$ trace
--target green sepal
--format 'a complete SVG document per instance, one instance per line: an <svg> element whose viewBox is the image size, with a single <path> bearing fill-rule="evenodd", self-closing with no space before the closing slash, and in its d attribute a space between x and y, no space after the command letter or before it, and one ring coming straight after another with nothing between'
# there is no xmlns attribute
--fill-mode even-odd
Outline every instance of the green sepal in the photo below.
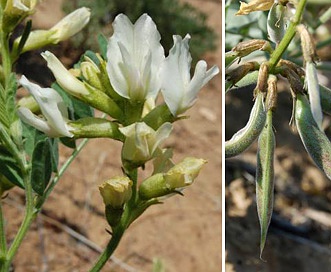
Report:
<svg viewBox="0 0 331 272"><path fill-rule="evenodd" d="M71 122L68 124L74 128L71 132L74 134L75 138L102 138L100 137L110 138L121 141L124 141L125 138L123 134L119 131L118 127L118 123L112 122L108 120L103 118L86 117L80 119L76 121Z"/></svg>
<svg viewBox="0 0 331 272"><path fill-rule="evenodd" d="M173 116L166 104L163 104L156 107L147 114L142 120L144 122L150 127L156 130L163 124L167 122L173 123L175 121L179 119L179 118Z"/></svg>

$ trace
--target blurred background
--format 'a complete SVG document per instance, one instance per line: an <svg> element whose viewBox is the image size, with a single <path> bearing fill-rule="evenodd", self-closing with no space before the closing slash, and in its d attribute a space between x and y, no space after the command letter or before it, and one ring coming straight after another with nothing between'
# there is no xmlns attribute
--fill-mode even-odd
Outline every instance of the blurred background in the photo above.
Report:
<svg viewBox="0 0 331 272"><path fill-rule="evenodd" d="M221 76L217 75L201 92L195 107L188 112L190 118L176 124L171 138L166 142L166 146L174 149L175 161L179 161L188 156L200 157L209 160L196 182L184 191L185 197L176 196L166 200L164 204L152 207L131 226L111 260L102 271L195 271L218 272L221 268L221 105ZM98 190L98 185L108 178L120 174L120 158L121 144L105 139L96 139L91 141L70 167L45 205L43 211L34 224L14 261L15 272L50 271L87 271L107 243L109 236L103 210L104 206ZM199 59L205 59L210 66L216 64L221 68L221 0L149 0L145 1L115 0L110 1L102 0L81 1L43 0L39 5L37 11L33 16L33 29L47 29L54 25L66 14L81 6L91 7L92 18L88 27L69 41L45 49L52 51L68 68L78 61L80 55L88 49L98 51L97 37L100 32L108 38L112 32L111 23L117 14L124 13L134 22L142 13L148 13L157 24L166 52L172 45L172 34L191 34L190 46L194 64ZM19 60L15 69L43 86L50 86L54 80L40 54L42 50L38 52L27 52ZM24 200L24 196L21 190L13 189L4 200L8 235L12 239L22 219ZM60 162L63 162L72 151L63 147L61 151Z"/></svg>
<svg viewBox="0 0 331 272"><path fill-rule="evenodd" d="M275 166L275 195L274 210L263 255L264 262L259 257L260 229L256 207L255 192L255 175L257 142L242 154L225 162L226 182L226 250L225 254L226 262L226 272L248 272L259 271L263 272L330 271L331 267L331 183L308 156L295 128L288 125L292 114L292 100L287 82L280 79L279 84L278 106L274 116L274 128L276 139ZM233 16L239 8L239 1L227 1L228 6L225 23L226 37L226 51L230 51L239 41L255 38L266 39L265 26L268 12L254 12L247 16ZM225 95L225 139L227 140L246 124L253 104L253 92L254 86L248 88L232 91ZM318 27L314 31L314 35L317 45L326 44L317 51L319 58L319 79L322 84L330 88L331 34L331 25L329 21L325 26ZM305 20L315 26L320 15L331 6L329 4L318 5L319 1L308 3ZM291 46L287 57L298 64L302 63L299 38ZM323 125L328 136L331 137L330 116L325 115ZM266 56L260 52L251 57L243 58L242 62L253 60L262 61Z"/></svg>

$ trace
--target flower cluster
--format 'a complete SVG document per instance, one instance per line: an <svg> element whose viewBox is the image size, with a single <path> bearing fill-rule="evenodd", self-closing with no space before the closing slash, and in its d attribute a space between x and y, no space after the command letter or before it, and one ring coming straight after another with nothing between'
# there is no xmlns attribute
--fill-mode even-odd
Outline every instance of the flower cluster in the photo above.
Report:
<svg viewBox="0 0 331 272"><path fill-rule="evenodd" d="M172 130L172 123L195 103L199 90L220 72L218 67L214 66L208 70L206 62L201 60L197 63L192 79L190 73L192 59L189 50L190 35L183 37L173 35L174 44L166 58L161 42L161 37L154 22L147 14L143 14L133 25L125 15L121 14L115 18L113 25L114 32L108 43L106 56L102 57L98 54L85 54L73 70L67 70L55 55L47 51L42 54L60 87L63 91L90 106L105 113L112 119L90 117L76 120L69 120L66 107L60 95L51 88L42 88L30 82L23 75L19 83L29 90L39 106L42 117L38 116L27 107L18 108L21 120L42 131L50 137L87 137L91 138L102 137L112 138L123 142L122 153L123 168L127 171L141 167L149 160L155 159L153 176L143 183L140 194L144 201L176 192L178 188L184 187L192 183L205 162L201 159L190 158L177 165L173 164L168 152L160 147ZM23 51L34 49L46 43L55 43L77 32L80 27L88 22L89 10L82 8L68 16L47 32L32 32L23 47ZM126 178L115 178L101 186L100 190L106 204L107 220L111 226L116 225L122 215L124 204L130 199L132 182ZM155 105L160 92L163 96L164 104ZM64 26L71 26L71 30L63 31ZM70 23L74 19L79 21ZM16 43L21 42L19 37Z"/></svg>

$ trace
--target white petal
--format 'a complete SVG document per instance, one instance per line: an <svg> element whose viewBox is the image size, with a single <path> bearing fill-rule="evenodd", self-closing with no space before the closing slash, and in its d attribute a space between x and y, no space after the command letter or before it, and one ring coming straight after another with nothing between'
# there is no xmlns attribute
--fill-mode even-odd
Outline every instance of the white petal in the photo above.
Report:
<svg viewBox="0 0 331 272"><path fill-rule="evenodd" d="M107 68L111 84L116 92L123 97L142 101L149 97L156 97L160 87L159 72L160 66L164 58L164 50L160 43L160 35L157 30L155 24L147 14L141 16L134 25L130 21L125 15L121 14L115 18L113 25L114 33L108 42L107 55L108 59Z"/></svg>
<svg viewBox="0 0 331 272"><path fill-rule="evenodd" d="M160 126L156 132L155 137L155 141L152 150L151 149L151 154L155 153L154 152L164 140L168 138L172 130L172 124L168 122L166 122Z"/></svg>
<svg viewBox="0 0 331 272"><path fill-rule="evenodd" d="M64 107L64 103L60 95L54 90L50 88L42 88L38 85L28 81L25 76L22 76L19 82L24 87L32 94L36 101L39 105L41 110L49 125L56 131L60 134L66 136L71 137L73 136L69 131L65 122L64 117L67 117L67 113L63 114L66 110Z"/></svg>
<svg viewBox="0 0 331 272"><path fill-rule="evenodd" d="M50 29L52 30L56 30L56 32L52 37L52 39L55 39L54 43L65 40L76 34L86 26L90 19L90 17L91 13L89 9L85 7L83 7L74 11L66 16L54 26Z"/></svg>
<svg viewBox="0 0 331 272"><path fill-rule="evenodd" d="M189 70L190 72L191 57L188 50L188 46L189 36L187 36L183 39L179 36L173 36L174 42L174 46L170 49L169 56L165 60L163 64L161 72L162 80L162 93L164 97L165 101L169 108L172 113L175 117L180 109L187 85L189 84L190 77Z"/></svg>
<svg viewBox="0 0 331 272"><path fill-rule="evenodd" d="M50 70L51 70L59 85L65 90L69 93L75 96L89 95L89 92L84 85L83 82L80 81L69 72L58 59L55 55L48 51L45 52L41 54L43 58L47 61L47 65Z"/></svg>
<svg viewBox="0 0 331 272"><path fill-rule="evenodd" d="M194 75L188 87L185 98L185 105L181 105L186 108L185 110L192 106L195 101L197 97L197 95L201 88L210 81L213 77L219 73L219 70L217 66L213 66L212 68L207 71L207 63L204 61L200 60L197 64L195 70Z"/></svg>
<svg viewBox="0 0 331 272"><path fill-rule="evenodd" d="M58 133L52 129L46 121L38 117L32 113L29 109L24 107L20 107L17 112L21 120L26 123L45 133L47 135L53 137L58 135Z"/></svg>

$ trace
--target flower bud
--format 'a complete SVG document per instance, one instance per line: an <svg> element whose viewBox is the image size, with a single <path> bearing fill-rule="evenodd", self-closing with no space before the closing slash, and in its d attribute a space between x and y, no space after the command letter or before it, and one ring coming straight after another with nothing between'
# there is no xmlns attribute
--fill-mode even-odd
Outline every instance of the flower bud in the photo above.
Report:
<svg viewBox="0 0 331 272"><path fill-rule="evenodd" d="M105 215L108 223L111 227L115 227L119 222L121 218L124 211L124 204L131 198L132 194L132 181L127 177L119 176L109 179L99 186L99 190L104 202L105 206Z"/></svg>
<svg viewBox="0 0 331 272"><path fill-rule="evenodd" d="M78 79L65 68L63 64L59 61L55 55L48 51L41 54L47 62L47 64L56 79L57 82L65 91L95 108L100 110L108 114L114 118L122 118L122 111L116 103L109 97L104 93L89 85L83 82Z"/></svg>
<svg viewBox="0 0 331 272"><path fill-rule="evenodd" d="M169 123L165 123L156 130L154 130L143 122L138 122L119 129L126 137L123 147L122 152L122 160L131 163L135 165L143 165L147 161L153 158L154 155L159 146L169 135L172 129L172 125Z"/></svg>
<svg viewBox="0 0 331 272"><path fill-rule="evenodd" d="M109 205L113 208L122 208L125 203L131 198L132 192L132 182L128 177L122 176L118 176L107 180L100 185L99 188L100 193L103 199L104 204L107 206Z"/></svg>
<svg viewBox="0 0 331 272"><path fill-rule="evenodd" d="M88 60L81 63L80 66L81 72L83 76L85 81L90 85L95 88L99 90L103 90L102 82L100 80L100 70L96 64L92 62L89 58Z"/></svg>
<svg viewBox="0 0 331 272"><path fill-rule="evenodd" d="M7 0L5 6L3 13L2 20L2 30L7 33L10 33L22 20L28 16L33 13L35 7L38 1L36 0Z"/></svg>
<svg viewBox="0 0 331 272"><path fill-rule="evenodd" d="M150 199L167 195L175 193L177 189L180 189L189 185L192 183L199 173L202 167L206 162L205 160L191 157L187 157L181 162L171 168L165 173L159 173L152 176L143 181L139 188L139 194L140 198L145 199Z"/></svg>
<svg viewBox="0 0 331 272"><path fill-rule="evenodd" d="M26 42L23 47L22 52L26 52L40 48L50 44L57 44L62 41L66 40L77 33L84 28L89 21L90 17L90 12L88 8L83 7L74 11L65 17L59 22L54 26L48 30L39 30L31 31ZM20 43L21 37L18 37L14 42L14 46L16 46Z"/></svg>
<svg viewBox="0 0 331 272"><path fill-rule="evenodd" d="M193 157L187 157L181 162L172 167L165 175L164 178L168 188L174 189L177 188L181 188L190 185L198 175L202 167L207 161L202 159L198 159Z"/></svg>

